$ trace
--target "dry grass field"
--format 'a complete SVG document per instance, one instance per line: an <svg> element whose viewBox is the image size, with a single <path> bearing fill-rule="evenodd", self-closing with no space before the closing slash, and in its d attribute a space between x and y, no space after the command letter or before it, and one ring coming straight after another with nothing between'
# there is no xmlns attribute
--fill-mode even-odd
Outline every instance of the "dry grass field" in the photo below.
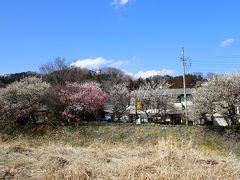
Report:
<svg viewBox="0 0 240 180"><path fill-rule="evenodd" d="M83 179L169 179L240 179L240 165L239 156L234 151L238 151L240 144L238 141L227 141L223 136L218 133L212 132L206 132L203 128L193 127L175 127L143 126L103 126L69 127L45 128L47 127L31 127L19 129L9 128L2 128L0 138L0 179L43 179L47 180L58 179L69 179L67 180Z"/></svg>

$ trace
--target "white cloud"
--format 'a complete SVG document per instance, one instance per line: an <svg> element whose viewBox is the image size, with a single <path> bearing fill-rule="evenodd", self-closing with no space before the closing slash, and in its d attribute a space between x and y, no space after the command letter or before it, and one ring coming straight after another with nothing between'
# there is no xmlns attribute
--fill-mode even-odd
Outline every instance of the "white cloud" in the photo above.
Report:
<svg viewBox="0 0 240 180"><path fill-rule="evenodd" d="M124 65L128 65L130 63L129 61L115 60L111 60L100 57L98 57L94 59L88 58L90 59L77 60L77 61L70 64L70 66L85 68L92 70L97 70L106 67L114 67L122 70L122 71L135 79L141 78L145 79L152 76L159 75L161 76L166 75L174 75L175 71L173 70L166 69L158 70L140 71L136 73L132 73L122 68Z"/></svg>
<svg viewBox="0 0 240 180"><path fill-rule="evenodd" d="M222 47L222 48L230 45L235 42L235 40L231 38L230 38L228 39L227 39L222 42L221 41L220 47Z"/></svg>
<svg viewBox="0 0 240 180"><path fill-rule="evenodd" d="M129 3L129 0L114 0L111 4L117 8L121 6L123 6Z"/></svg>
<svg viewBox="0 0 240 180"><path fill-rule="evenodd" d="M128 70L122 69L121 69L124 73L132 77L134 76L134 74L127 71Z"/></svg>
<svg viewBox="0 0 240 180"><path fill-rule="evenodd" d="M119 68L124 65L127 65L128 63L128 61L116 60L110 60L100 57L98 57L94 59L89 58L89 59L78 60L75 62L70 64L70 66L81 67L81 68L85 68L93 70L99 69L105 67L114 67Z"/></svg>
<svg viewBox="0 0 240 180"><path fill-rule="evenodd" d="M168 75L173 75L174 73L174 71L173 70L163 69L161 70L154 70L144 71L140 71L135 74L132 75L134 79L136 79L140 78L140 77L144 79L152 76L161 75L159 76Z"/></svg>

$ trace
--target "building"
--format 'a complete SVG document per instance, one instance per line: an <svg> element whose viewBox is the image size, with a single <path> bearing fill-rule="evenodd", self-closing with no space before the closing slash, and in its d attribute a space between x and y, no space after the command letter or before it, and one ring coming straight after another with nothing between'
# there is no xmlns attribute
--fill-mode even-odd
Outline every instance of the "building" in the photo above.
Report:
<svg viewBox="0 0 240 180"><path fill-rule="evenodd" d="M165 89L163 93L164 94L168 95L172 95L175 100L173 100L173 106L172 108L167 110L168 117L167 115L166 119L156 115L157 113L157 109L149 109L145 112L140 108L135 109L137 108L136 107L134 103L130 103L130 105L126 107L126 115L125 113L121 119L125 122L135 122L139 117L141 120L141 122L155 122L173 124L181 124L183 120L183 115L186 105L184 101L184 89ZM188 89L187 87L186 91L187 99L187 105L189 110L191 110L192 105L191 98L192 100L192 96L195 92L195 89ZM113 111L113 103L110 102L105 105L104 110L105 111L107 116L108 116L112 115ZM146 114L147 111L148 117Z"/></svg>

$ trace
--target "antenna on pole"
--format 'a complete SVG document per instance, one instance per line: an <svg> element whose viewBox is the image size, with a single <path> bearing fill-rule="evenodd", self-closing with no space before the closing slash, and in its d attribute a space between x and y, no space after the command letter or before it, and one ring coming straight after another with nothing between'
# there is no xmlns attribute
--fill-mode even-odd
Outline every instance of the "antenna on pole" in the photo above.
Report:
<svg viewBox="0 0 240 180"><path fill-rule="evenodd" d="M184 107L185 113L185 120L187 126L188 124L188 114L187 103L186 88L185 75L186 69L185 71L186 65L185 61L184 46L182 49L182 58L183 72L183 83L184 95L184 99L185 109Z"/></svg>

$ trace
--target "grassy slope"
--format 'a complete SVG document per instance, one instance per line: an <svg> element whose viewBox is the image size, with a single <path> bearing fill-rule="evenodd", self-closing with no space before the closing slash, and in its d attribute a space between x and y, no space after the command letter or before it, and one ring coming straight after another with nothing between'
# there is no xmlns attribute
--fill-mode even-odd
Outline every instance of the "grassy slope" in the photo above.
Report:
<svg viewBox="0 0 240 180"><path fill-rule="evenodd" d="M0 127L0 176L11 177L26 179L34 178L45 179L57 179L70 177L74 179L144 179L148 178L153 179L204 179L208 178L215 179L219 178L224 179L236 179L240 178L240 168L239 157L240 141L226 138L220 133L200 127L192 127L140 126L125 125L121 126L117 125L111 126L105 125L93 124L88 126L70 126L46 127L40 126L10 127L4 126Z"/></svg>

